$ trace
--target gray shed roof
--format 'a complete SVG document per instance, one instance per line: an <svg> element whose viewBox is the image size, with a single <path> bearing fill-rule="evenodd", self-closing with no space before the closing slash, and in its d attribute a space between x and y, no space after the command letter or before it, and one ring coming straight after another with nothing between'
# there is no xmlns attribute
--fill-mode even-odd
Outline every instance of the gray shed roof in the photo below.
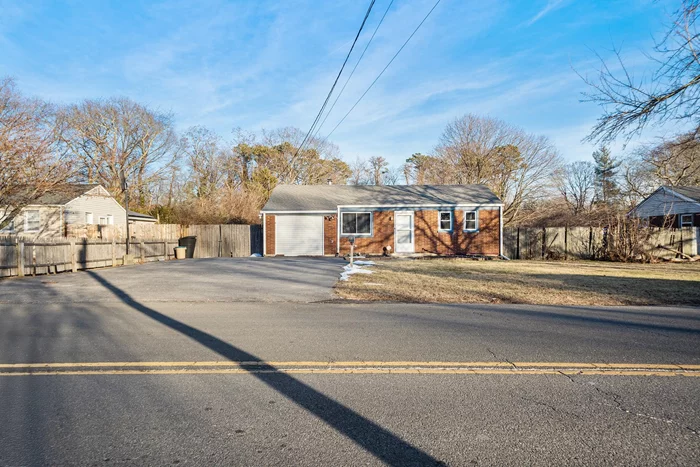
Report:
<svg viewBox="0 0 700 467"><path fill-rule="evenodd" d="M665 186L665 188L700 203L700 186Z"/></svg>
<svg viewBox="0 0 700 467"><path fill-rule="evenodd" d="M65 184L57 186L53 191L44 194L40 197L29 204L33 205L64 205L76 198L99 186L99 184Z"/></svg>
<svg viewBox="0 0 700 467"><path fill-rule="evenodd" d="M403 185L381 186L335 185L280 185L274 189L269 200L263 208L262 212L295 211L335 211L338 206L386 206L391 207L406 206L465 205L502 204L501 200L489 189L484 185Z"/></svg>

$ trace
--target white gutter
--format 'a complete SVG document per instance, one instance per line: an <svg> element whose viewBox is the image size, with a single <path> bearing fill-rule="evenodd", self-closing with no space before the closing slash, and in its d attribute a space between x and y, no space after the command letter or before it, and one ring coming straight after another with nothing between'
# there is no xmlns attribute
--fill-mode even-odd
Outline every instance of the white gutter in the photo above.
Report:
<svg viewBox="0 0 700 467"><path fill-rule="evenodd" d="M500 232L499 236L500 240L499 249L499 256L503 256L503 206L499 207L499 224Z"/></svg>
<svg viewBox="0 0 700 467"><path fill-rule="evenodd" d="M264 212L262 216L263 220L263 249L262 256L266 256L266 215Z"/></svg>

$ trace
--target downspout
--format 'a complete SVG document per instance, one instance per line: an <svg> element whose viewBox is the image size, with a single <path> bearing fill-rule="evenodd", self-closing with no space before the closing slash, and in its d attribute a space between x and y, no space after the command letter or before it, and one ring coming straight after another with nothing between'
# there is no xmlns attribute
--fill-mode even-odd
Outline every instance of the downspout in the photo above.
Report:
<svg viewBox="0 0 700 467"><path fill-rule="evenodd" d="M499 242L499 257L506 260L510 260L510 258L506 257L503 253L503 205L499 206L499 225L500 229Z"/></svg>
<svg viewBox="0 0 700 467"><path fill-rule="evenodd" d="M263 224L262 223L263 231L263 249L262 256L266 256L266 214L263 212L261 212L262 216Z"/></svg>

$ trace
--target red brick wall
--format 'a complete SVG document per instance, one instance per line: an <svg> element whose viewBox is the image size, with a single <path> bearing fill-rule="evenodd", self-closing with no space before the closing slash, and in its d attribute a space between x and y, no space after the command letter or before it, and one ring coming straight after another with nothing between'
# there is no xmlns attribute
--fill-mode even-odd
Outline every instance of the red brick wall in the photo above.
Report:
<svg viewBox="0 0 700 467"><path fill-rule="evenodd" d="M438 232L438 211L434 210L415 211L415 252L448 255L480 254L489 255L499 255L500 240L499 211L495 210L479 210L479 232L463 232L463 210L454 211L453 232ZM374 211L373 216L373 237L355 237L355 253L377 255L382 254L384 246L394 247L394 211ZM338 220L336 215L324 216L324 254L333 256L336 252L337 230ZM266 255L275 255L275 215L266 215L265 237L266 241ZM348 237L340 237L340 254L347 254L351 251Z"/></svg>
<svg viewBox="0 0 700 467"><path fill-rule="evenodd" d="M463 232L464 210L457 210L453 211L453 232L438 232L438 211L431 210L429 211L415 211L415 252L445 255L460 255L471 254L498 255L500 244L499 210L479 210L479 232Z"/></svg>
<svg viewBox="0 0 700 467"><path fill-rule="evenodd" d="M275 255L275 216L273 215L265 214L265 243L266 241L265 248L266 248L265 255Z"/></svg>
<svg viewBox="0 0 700 467"><path fill-rule="evenodd" d="M325 215L324 218L324 255L336 255L337 231L337 215Z"/></svg>
<svg viewBox="0 0 700 467"><path fill-rule="evenodd" d="M373 214L373 237L356 237L355 242L355 252L359 254L382 254L384 246L390 246L393 253L394 243L394 211L375 211ZM350 251L350 244L347 237L340 237L340 254L348 254Z"/></svg>

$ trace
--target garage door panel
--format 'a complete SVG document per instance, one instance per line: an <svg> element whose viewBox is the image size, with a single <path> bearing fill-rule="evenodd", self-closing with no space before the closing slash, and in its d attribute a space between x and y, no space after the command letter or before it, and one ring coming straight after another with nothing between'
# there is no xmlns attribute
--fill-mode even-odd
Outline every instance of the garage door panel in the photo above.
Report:
<svg viewBox="0 0 700 467"><path fill-rule="evenodd" d="M275 222L276 230L276 253L287 256L323 256L323 215L278 215Z"/></svg>

